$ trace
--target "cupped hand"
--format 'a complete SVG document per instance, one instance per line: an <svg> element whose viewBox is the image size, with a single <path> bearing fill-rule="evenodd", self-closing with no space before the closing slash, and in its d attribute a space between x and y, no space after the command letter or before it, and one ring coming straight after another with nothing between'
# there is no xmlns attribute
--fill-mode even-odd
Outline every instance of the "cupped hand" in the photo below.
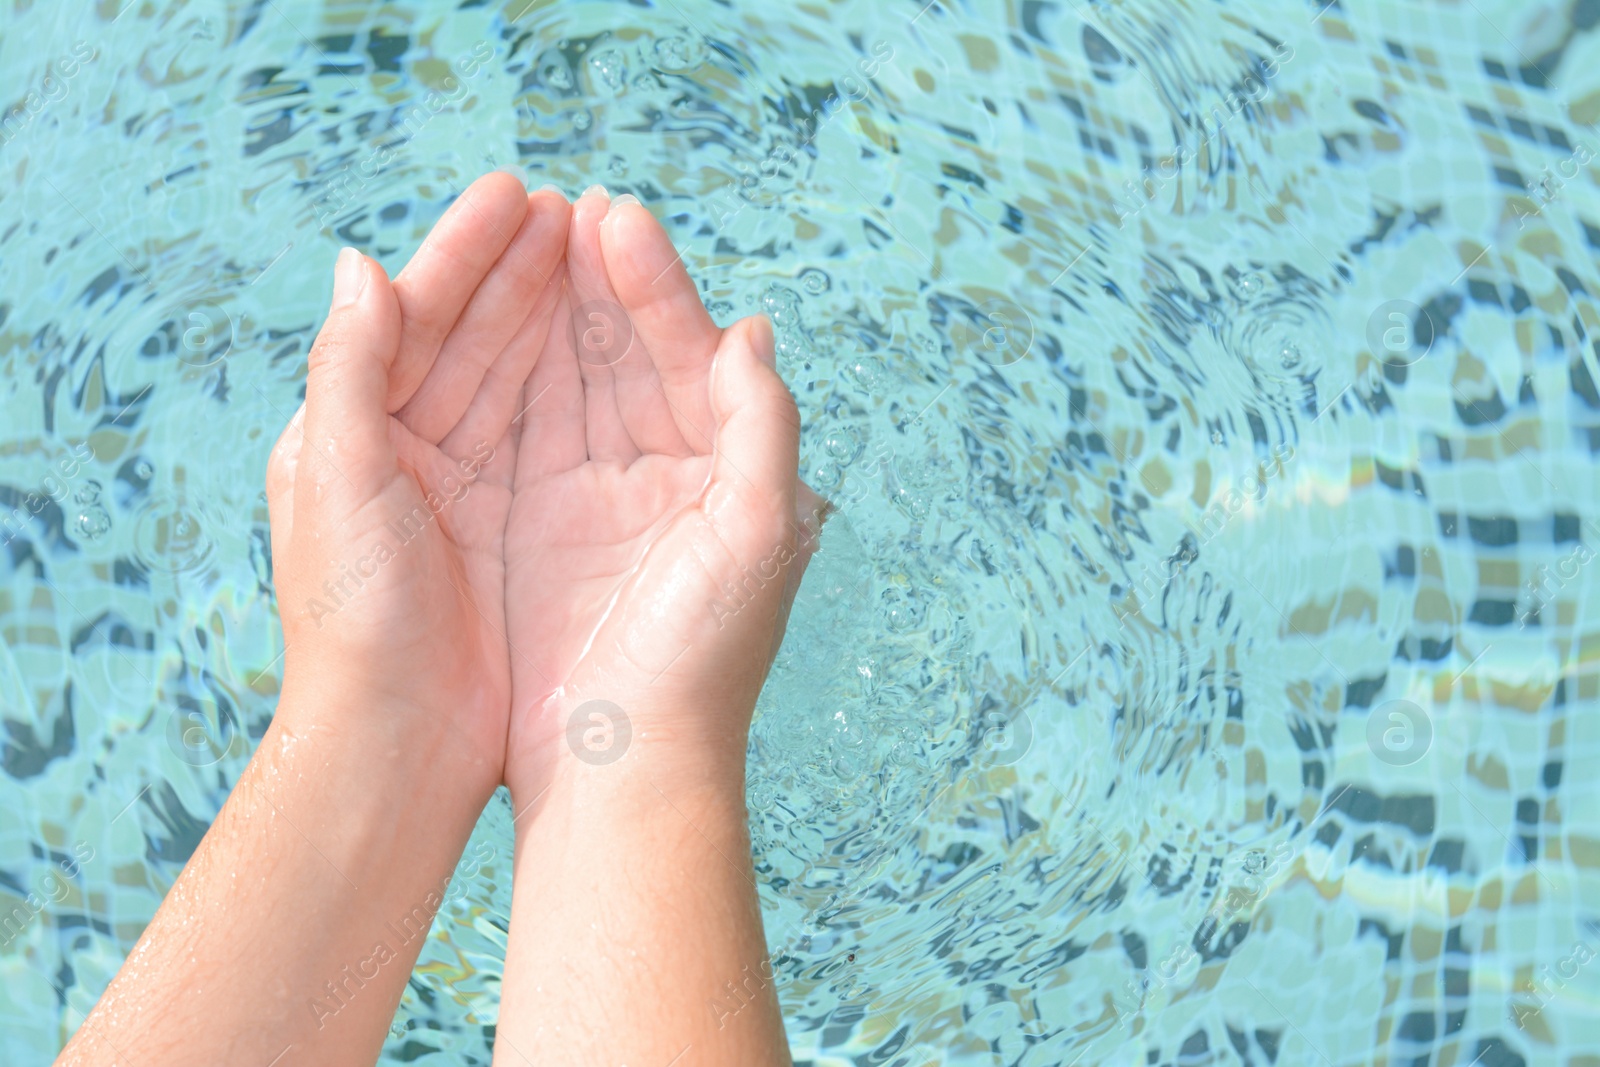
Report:
<svg viewBox="0 0 1600 1067"><path fill-rule="evenodd" d="M310 353L304 404L273 450L267 471L273 554L286 647L285 688L312 688L318 699L283 702L314 721L281 724L291 730L367 731L381 745L433 745L455 773L486 795L502 777L511 676L506 640L504 535L513 492L513 425L520 413L520 388L539 359L562 288L570 205L556 192L529 194L515 178L496 172L477 181L455 202L393 284L379 264L348 249L340 255L331 311Z"/></svg>
<svg viewBox="0 0 1600 1067"><path fill-rule="evenodd" d="M623 755L617 745L685 747L710 765L742 767L746 731L820 517L817 498L797 482L799 414L773 363L772 327L764 317L747 318L724 330L714 325L664 230L637 201L591 190L574 205L567 249L567 286L555 312L548 344L520 391L527 410L520 431L505 544L507 637L511 648L512 704L505 777L515 797L535 798L558 760L593 744L592 763Z"/></svg>

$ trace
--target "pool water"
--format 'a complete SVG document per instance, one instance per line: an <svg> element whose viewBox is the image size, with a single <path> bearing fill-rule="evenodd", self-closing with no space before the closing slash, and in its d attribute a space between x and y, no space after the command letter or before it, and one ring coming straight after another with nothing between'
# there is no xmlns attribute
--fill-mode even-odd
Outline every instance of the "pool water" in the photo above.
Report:
<svg viewBox="0 0 1600 1067"><path fill-rule="evenodd" d="M97 999L215 814L272 716L282 667L262 487L266 453L297 404L338 246L354 243L396 272L458 191L483 170L521 164L536 184L633 192L666 222L719 322L766 311L804 418L804 477L838 502L753 728L748 792L762 906L795 1059L819 1065L1600 1064L1600 606L1596 594L1600 248L1600 6L1569 3L1125 0L860 0L823 4L546 2L12 1L0 17L0 354L5 370L0 452L0 1062L47 1064ZM485 1064L492 1048L510 897L511 817L502 794L483 816L397 1014L384 1062Z"/></svg>

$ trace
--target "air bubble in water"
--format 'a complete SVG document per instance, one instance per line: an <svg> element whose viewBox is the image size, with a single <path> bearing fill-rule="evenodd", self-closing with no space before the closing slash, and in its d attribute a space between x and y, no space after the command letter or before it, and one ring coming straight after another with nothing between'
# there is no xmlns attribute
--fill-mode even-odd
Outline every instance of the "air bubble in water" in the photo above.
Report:
<svg viewBox="0 0 1600 1067"><path fill-rule="evenodd" d="M843 426L831 432L824 440L824 448L830 456L841 464L847 464L854 460L862 449L861 433L852 426Z"/></svg>
<svg viewBox="0 0 1600 1067"><path fill-rule="evenodd" d="M111 517L104 507L95 505L86 508L77 515L76 524L78 535L87 540L95 540L105 535L111 529Z"/></svg>
<svg viewBox="0 0 1600 1067"><path fill-rule="evenodd" d="M705 61L707 54L705 46L696 38L675 35L658 39L654 44L655 64L661 70L668 73L682 73L692 69Z"/></svg>
<svg viewBox="0 0 1600 1067"><path fill-rule="evenodd" d="M775 327L784 327L798 324L800 299L798 294L783 286L773 285L761 297L761 308L771 319Z"/></svg>
<svg viewBox="0 0 1600 1067"><path fill-rule="evenodd" d="M884 615L885 623L892 632L905 633L919 629L923 624L926 613L924 607L919 598L911 594L890 590L884 596Z"/></svg>
<svg viewBox="0 0 1600 1067"><path fill-rule="evenodd" d="M884 384L885 372L880 359L873 357L864 357L846 366L846 374L862 389L869 392L875 392Z"/></svg>
<svg viewBox="0 0 1600 1067"><path fill-rule="evenodd" d="M621 89L627 80L627 65L622 53L610 49L590 54L588 61L591 68L598 80L613 91Z"/></svg>
<svg viewBox="0 0 1600 1067"><path fill-rule="evenodd" d="M556 57L548 60L540 66L539 75L541 80L552 87L565 91L573 88L573 80L571 71L563 58Z"/></svg>

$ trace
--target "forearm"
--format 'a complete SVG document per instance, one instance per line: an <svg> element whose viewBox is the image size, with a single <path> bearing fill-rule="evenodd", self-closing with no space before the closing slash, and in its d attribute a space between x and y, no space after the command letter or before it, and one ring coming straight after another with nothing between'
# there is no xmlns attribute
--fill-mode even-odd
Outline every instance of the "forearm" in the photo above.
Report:
<svg viewBox="0 0 1600 1067"><path fill-rule="evenodd" d="M285 694L277 719L200 845L116 977L58 1061L63 1064L159 1063L164 1064L273 1063L290 1048L285 1065L374 1063L445 886L489 791L487 786L462 789L475 772L440 758L441 748L303 724L345 721L340 711L360 698L327 693ZM294 714L301 701L316 705L314 714Z"/></svg>
<svg viewBox="0 0 1600 1067"><path fill-rule="evenodd" d="M588 766L565 751L549 786L518 820L513 912L495 1061L505 1066L621 1063L679 1067L786 1065L790 1063L765 946L750 856L742 787L743 751L724 759L652 748L636 739L633 748L613 764ZM531 801L514 798L519 811Z"/></svg>

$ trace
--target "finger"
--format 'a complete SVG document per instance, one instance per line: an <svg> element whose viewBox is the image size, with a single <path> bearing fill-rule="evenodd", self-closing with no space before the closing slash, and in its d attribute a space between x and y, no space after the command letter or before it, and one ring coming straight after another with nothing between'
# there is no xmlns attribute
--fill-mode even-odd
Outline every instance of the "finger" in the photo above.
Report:
<svg viewBox="0 0 1600 1067"><path fill-rule="evenodd" d="M517 178L503 172L493 172L473 182L439 220L393 284L407 328L395 364L386 410L398 412L424 382L444 343L477 288L516 235L529 207L525 187Z"/></svg>
<svg viewBox="0 0 1600 1067"><path fill-rule="evenodd" d="M459 548L478 550L490 545L498 545L502 528L500 524L462 522L463 514L457 506L469 494L503 493L509 500L509 483L503 478L492 484L484 484L482 476L487 466L498 458L497 448L482 442L473 453L459 459L445 455L434 445L418 437L397 420L390 420L392 439L399 465L414 479L422 504L433 517L442 533Z"/></svg>
<svg viewBox="0 0 1600 1067"><path fill-rule="evenodd" d="M717 423L710 487L703 508L729 550L743 562L762 558L787 539L795 511L797 488L799 417L793 398L771 364L773 339L771 325L763 315L743 320L725 332L712 369L712 407Z"/></svg>
<svg viewBox="0 0 1600 1067"><path fill-rule="evenodd" d="M303 447L297 463L296 502L304 505L308 491L320 495L321 487L344 483L364 497L395 471L395 453L389 437L389 416L386 409L390 370L397 354L401 330L400 311L396 296L380 264L347 247L336 264L332 308L308 356Z"/></svg>
<svg viewBox="0 0 1600 1067"><path fill-rule="evenodd" d="M524 386L551 344L553 335L565 337L564 320L560 323L563 329L553 331L558 306L564 302L564 268L558 263L551 282L538 293L525 320L490 366L465 412L439 445L444 454L460 458L484 441L495 442L510 429L520 434L522 409L532 398L523 399Z"/></svg>
<svg viewBox="0 0 1600 1067"><path fill-rule="evenodd" d="M517 233L479 285L442 344L421 385L396 415L421 439L437 444L457 425L480 390L491 367L505 354L508 345L539 306L541 297L550 289L566 247L570 207L559 191L549 190L527 196L527 209ZM516 383L523 381L537 350L519 350L511 362L523 362ZM543 309L547 317L552 301L545 299Z"/></svg>
<svg viewBox="0 0 1600 1067"><path fill-rule="evenodd" d="M644 360L634 341L632 328L610 288L598 242L598 226L611 204L603 188L596 186L585 192L574 208L568 247L569 283L572 293L571 328L587 401L586 422L590 459L629 461L660 443L641 420L630 419L622 407L624 382ZM635 380L625 388L638 388Z"/></svg>
<svg viewBox="0 0 1600 1067"><path fill-rule="evenodd" d="M676 249L658 221L641 204L615 205L601 226L601 243L610 283L652 362L681 435L700 454L710 453L715 422L710 403L709 374L721 333L705 309Z"/></svg>
<svg viewBox="0 0 1600 1067"><path fill-rule="evenodd" d="M603 359L610 363L618 409L625 428L642 453L686 457L696 454L679 428L651 356L611 284L601 240L607 221L615 211L637 205L637 200L630 196L616 200L602 217L598 212L585 218L586 225L573 234L572 253L582 261L585 287L580 293L579 326L598 317L615 319L616 348ZM586 351L580 347L580 358L588 359Z"/></svg>
<svg viewBox="0 0 1600 1067"><path fill-rule="evenodd" d="M519 489L581 465L588 457L585 390L570 330L563 328L570 317L570 294L564 291L554 311L551 335L524 388L517 393L521 409L512 419L513 428L520 426L515 479Z"/></svg>

